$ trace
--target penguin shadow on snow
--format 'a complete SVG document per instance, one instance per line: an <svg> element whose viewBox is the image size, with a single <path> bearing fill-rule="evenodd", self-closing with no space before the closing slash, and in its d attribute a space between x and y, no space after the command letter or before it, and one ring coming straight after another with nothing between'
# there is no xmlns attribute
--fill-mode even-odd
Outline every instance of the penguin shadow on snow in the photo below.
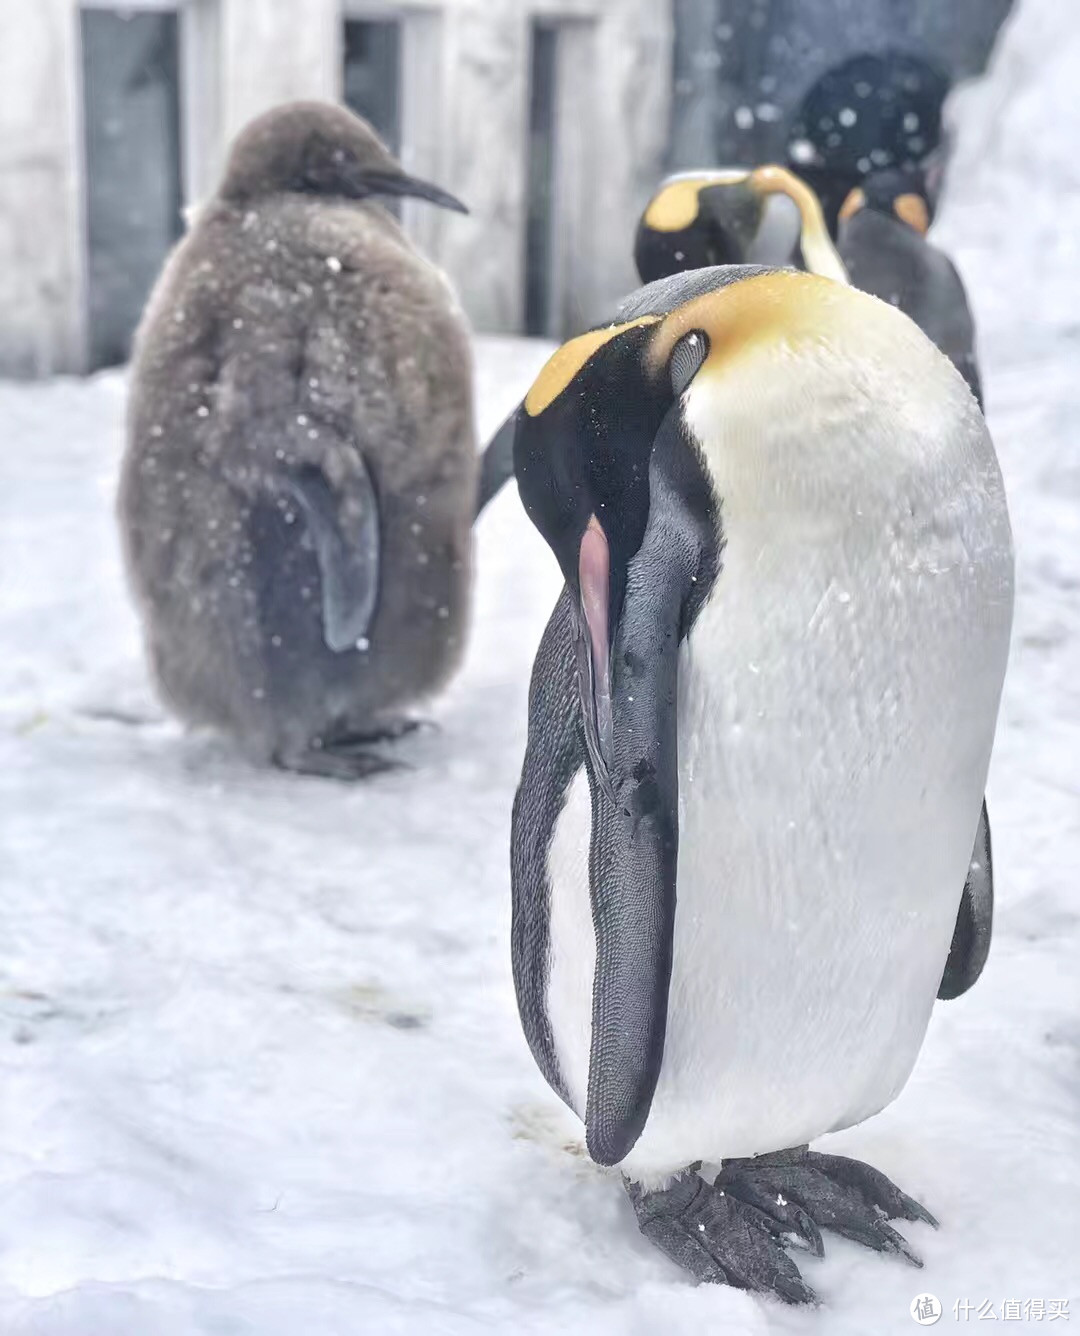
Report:
<svg viewBox="0 0 1080 1336"><path fill-rule="evenodd" d="M430 1008L396 995L379 983L358 983L335 990L330 994L331 1000L347 1015L360 1021L380 1023L404 1032L419 1031L430 1027L433 1016Z"/></svg>
<svg viewBox="0 0 1080 1336"><path fill-rule="evenodd" d="M54 1041L61 1042L98 1032L123 1013L125 1008L118 1004L107 1005L88 997L58 995L29 987L0 984L0 1023L10 1042L21 1047Z"/></svg>
<svg viewBox="0 0 1080 1336"><path fill-rule="evenodd" d="M332 1006L337 1012L358 1023L383 1025L406 1034L430 1029L434 1014L429 1006L394 992L378 981L371 980L313 991L314 995ZM282 984L278 991L289 996L309 996L313 994L289 984Z"/></svg>

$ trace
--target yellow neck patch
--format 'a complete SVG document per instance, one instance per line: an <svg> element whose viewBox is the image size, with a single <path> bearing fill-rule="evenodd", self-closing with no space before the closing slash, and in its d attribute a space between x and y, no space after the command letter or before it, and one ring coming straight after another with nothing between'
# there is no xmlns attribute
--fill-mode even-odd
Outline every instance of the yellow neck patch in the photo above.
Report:
<svg viewBox="0 0 1080 1336"><path fill-rule="evenodd" d="M674 232L685 230L697 219L700 208L700 194L703 189L717 185L732 185L749 180L749 172L735 170L730 172L720 171L676 179L665 184L649 203L643 218L644 224L653 231Z"/></svg>
<svg viewBox="0 0 1080 1336"><path fill-rule="evenodd" d="M830 239L819 200L813 190L787 169L773 165L757 168L751 175L750 184L761 195L783 193L794 201L799 210L801 222L801 245L804 259L811 272L847 284L849 280L846 270Z"/></svg>
<svg viewBox="0 0 1080 1336"><path fill-rule="evenodd" d="M536 416L545 410L567 387L595 352L623 332L634 327L657 323L662 318L655 315L646 315L627 322L589 331L570 340L558 348L541 370L524 400L525 411L530 416Z"/></svg>
<svg viewBox="0 0 1080 1336"><path fill-rule="evenodd" d="M893 210L897 217L922 235L927 233L930 223L928 209L924 200L918 195L914 193L904 193L893 200Z"/></svg>

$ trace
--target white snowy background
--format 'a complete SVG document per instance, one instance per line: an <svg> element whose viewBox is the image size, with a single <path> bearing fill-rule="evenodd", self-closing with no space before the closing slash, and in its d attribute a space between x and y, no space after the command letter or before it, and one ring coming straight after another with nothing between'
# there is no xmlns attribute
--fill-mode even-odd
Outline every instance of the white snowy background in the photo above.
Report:
<svg viewBox="0 0 1080 1336"><path fill-rule="evenodd" d="M121 374L0 390L0 879L0 1333L4 1336L471 1336L478 1334L824 1333L839 1336L915 1331L907 1306L920 1290L937 1294L950 1327L954 1300L1067 1299L1080 1323L1080 546L1080 14L1061 0L1022 0L984 85L956 99L961 143L939 236L961 263L978 316L989 415L1010 492L1020 576L1013 654L990 786L998 900L994 947L984 977L966 998L938 1007L913 1079L888 1111L827 1144L876 1164L941 1218L941 1228L903 1226L927 1264L922 1272L828 1237L826 1259L801 1263L826 1308L800 1312L726 1289L692 1286L639 1236L616 1177L585 1159L578 1130L535 1071L517 1023L509 966L508 822L524 741L526 682L534 648L558 587L553 562L508 489L478 526L476 616L466 668L429 713L439 726L401 744L412 769L354 787L251 769L213 738L187 736L153 701L123 581L112 514L126 392ZM525 389L549 350L542 344L480 339L477 356L482 432L489 432Z"/></svg>

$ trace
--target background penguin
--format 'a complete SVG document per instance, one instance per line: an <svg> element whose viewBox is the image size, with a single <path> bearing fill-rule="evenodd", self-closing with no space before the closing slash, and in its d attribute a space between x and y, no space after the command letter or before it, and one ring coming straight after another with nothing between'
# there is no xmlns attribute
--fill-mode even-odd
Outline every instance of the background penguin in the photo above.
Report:
<svg viewBox="0 0 1080 1336"><path fill-rule="evenodd" d="M884 169L922 170L934 202L941 187L947 150L943 129L943 108L951 84L947 75L921 56L898 50L858 54L825 71L806 92L787 132L788 165L808 183L820 199L829 233L836 237L839 211L848 195L869 176Z"/></svg>
<svg viewBox="0 0 1080 1336"><path fill-rule="evenodd" d="M814 1298L783 1246L793 1241L820 1253L822 1227L919 1263L887 1218L933 1220L880 1173L851 1159L809 1152L809 1140L867 1119L899 1094L916 1059L936 996L956 996L979 975L989 934L989 842L981 804L1009 645L1013 589L1011 538L1000 474L985 423L957 372L908 318L852 288L799 272L722 268L672 276L628 298L612 324L579 336L555 352L517 411L513 427L516 474L525 508L558 559L566 584L539 647L530 691L528 743L512 823L513 965L523 1029L547 1081L584 1120L591 1157L622 1168L642 1233L695 1276L808 1302ZM723 1162L713 1184L696 1170Z"/></svg>
<svg viewBox="0 0 1080 1336"><path fill-rule="evenodd" d="M767 165L755 169L737 168L682 173L666 179L650 200L638 224L635 240L635 264L644 283L673 274L723 264L797 265L846 283L847 273L830 238L815 194L783 166ZM478 515L513 474L513 413L488 442L482 456L476 510Z"/></svg>
<svg viewBox="0 0 1080 1336"><path fill-rule="evenodd" d="M926 240L935 204L924 172L916 168L889 169L867 175L850 191L836 214L835 242L830 235L823 210L809 186L795 174L773 165L755 169L696 173L663 182L638 223L634 258L643 281L717 263L787 264L846 282L896 305L917 324L956 365L982 406L981 386L976 363L974 326L962 281L950 260ZM766 202L786 194L798 209L794 228L768 228Z"/></svg>
<svg viewBox="0 0 1080 1336"><path fill-rule="evenodd" d="M982 407L981 383L976 362L974 325L963 284L952 261L925 238L934 212L923 172L895 169L872 174L850 192L839 211L837 247L853 285L893 304L911 318L956 365Z"/></svg>
<svg viewBox="0 0 1080 1336"><path fill-rule="evenodd" d="M170 258L145 311L134 349L128 442L119 497L120 523L151 664L167 701L185 720L224 729L254 758L324 775L353 776L385 764L367 749L372 739L401 729L401 710L445 680L461 654L469 592L475 456L469 340L465 321L443 276L417 252L374 196L414 196L464 213L464 206L442 190L406 175L363 121L336 105L296 102L252 121L235 142L219 189Z"/></svg>
<svg viewBox="0 0 1080 1336"><path fill-rule="evenodd" d="M664 181L645 207L635 235L634 256L639 276L645 284L681 271L725 264L795 265L845 282L846 275L831 240L817 195L794 173L775 164L750 169L737 168L679 174Z"/></svg>

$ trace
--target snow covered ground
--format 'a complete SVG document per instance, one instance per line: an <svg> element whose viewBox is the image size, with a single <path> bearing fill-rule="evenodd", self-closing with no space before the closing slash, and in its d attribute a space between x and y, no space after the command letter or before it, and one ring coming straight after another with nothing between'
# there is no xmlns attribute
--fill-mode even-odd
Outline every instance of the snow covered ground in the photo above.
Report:
<svg viewBox="0 0 1080 1336"><path fill-rule="evenodd" d="M826 1259L801 1263L827 1309L797 1312L725 1289L693 1287L641 1238L615 1178L584 1158L579 1131L535 1070L517 1023L509 967L508 821L523 746L527 670L558 585L553 562L508 490L479 524L477 605L466 667L431 712L439 727L400 744L413 769L353 787L252 769L211 738L184 736L150 694L123 584L111 510L122 437L122 376L0 391L0 1336L411 1336L777 1333L854 1336L915 1330L907 1308L918 1291L938 1295L951 1325L953 1301L1067 1300L1080 1321L1080 501L1080 230L1054 228L1053 207L1076 220L1080 173L1064 150L1030 148L1034 171L1004 129L989 143L967 134L943 231L967 275L982 323L984 381L1015 520L1019 579L1014 650L990 787L999 902L994 947L984 978L966 998L938 1007L917 1070L903 1095L878 1118L827 1141L880 1167L939 1216L942 1228L903 1227L927 1263L922 1273L830 1238ZM988 89L1001 129L1010 112L1033 134L1039 105L1073 115L1080 76L1080 24L1060 39L1046 27L1060 0L1025 0ZM547 355L544 345L482 339L478 370L483 431L493 429Z"/></svg>

